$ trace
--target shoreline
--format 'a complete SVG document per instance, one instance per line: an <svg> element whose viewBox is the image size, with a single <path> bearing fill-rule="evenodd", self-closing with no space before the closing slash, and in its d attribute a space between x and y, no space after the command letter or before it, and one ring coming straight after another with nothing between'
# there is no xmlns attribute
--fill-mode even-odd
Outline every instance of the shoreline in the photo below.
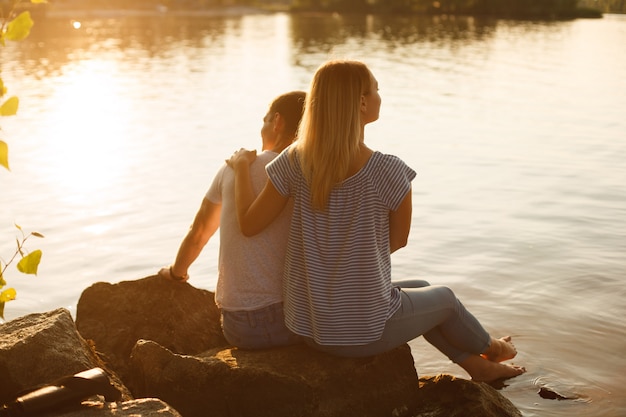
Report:
<svg viewBox="0 0 626 417"><path fill-rule="evenodd" d="M163 6L147 9L103 8L86 8L66 7L55 5L47 4L45 5L29 5L23 9L30 10L36 17L49 18L106 18L135 17L181 17L196 18L219 17L239 17L248 15L281 13L312 14L333 14L338 13L329 11L293 10L287 7L272 7L234 6L220 6L198 9L170 8ZM538 15L482 15L462 14L462 16L483 17L500 19L523 20L566 20L582 18L602 18L604 14L594 10L579 8L573 14L561 15L548 15L544 16ZM438 15L431 13L414 13L418 15ZM440 13L444 15L459 16L455 14Z"/></svg>
<svg viewBox="0 0 626 417"><path fill-rule="evenodd" d="M135 17L197 17L201 18L210 17L219 17L240 16L256 14L269 14L275 12L259 8L242 6L224 7L219 7L204 9L170 9L166 8L144 9L110 9L74 8L52 7L49 6L37 9L31 8L31 12L35 17L50 18L69 18L73 19L82 18L106 18Z"/></svg>

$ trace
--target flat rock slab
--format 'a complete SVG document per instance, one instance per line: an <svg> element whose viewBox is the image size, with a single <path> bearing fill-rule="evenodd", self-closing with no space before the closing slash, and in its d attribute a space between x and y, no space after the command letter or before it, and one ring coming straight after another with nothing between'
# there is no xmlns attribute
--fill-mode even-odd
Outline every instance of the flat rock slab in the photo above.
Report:
<svg viewBox="0 0 626 417"><path fill-rule="evenodd" d="M94 402L87 401L78 407L57 412L45 414L45 417L182 417L181 414L159 399L141 399L117 403L113 402L105 403L93 401Z"/></svg>
<svg viewBox="0 0 626 417"><path fill-rule="evenodd" d="M405 345L388 353L367 359L353 359L339 358L318 352L303 345L259 351L249 351L234 349L215 349L196 356L178 355L153 342L141 340L133 349L131 363L133 392L136 396L161 398L186 417L225 417L229 416L248 417L357 417L408 416L415 405L419 383L409 346Z"/></svg>

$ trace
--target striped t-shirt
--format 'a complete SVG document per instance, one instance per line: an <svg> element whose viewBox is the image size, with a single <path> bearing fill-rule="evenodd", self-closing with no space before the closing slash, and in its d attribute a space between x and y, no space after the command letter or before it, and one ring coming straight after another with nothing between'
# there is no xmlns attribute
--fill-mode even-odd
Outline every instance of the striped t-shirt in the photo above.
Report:
<svg viewBox="0 0 626 417"><path fill-rule="evenodd" d="M287 327L297 334L312 338L320 345L363 345L380 339L386 320L400 307L400 292L391 285L391 273L389 235L389 212L397 209L410 189L410 184L416 173L397 157L374 152L362 169L333 189L326 210L314 211L311 205L310 189L303 175L296 154L292 161L286 149L266 167L271 182L283 196L292 196L294 204L285 264L284 289L285 318Z"/></svg>

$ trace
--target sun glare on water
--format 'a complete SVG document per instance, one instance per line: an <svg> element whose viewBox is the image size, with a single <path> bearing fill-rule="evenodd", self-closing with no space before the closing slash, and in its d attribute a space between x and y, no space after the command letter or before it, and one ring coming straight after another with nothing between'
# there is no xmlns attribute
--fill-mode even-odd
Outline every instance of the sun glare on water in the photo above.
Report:
<svg viewBox="0 0 626 417"><path fill-rule="evenodd" d="M127 156L119 149L124 146L128 113L122 95L118 94L119 86L114 73L113 63L92 60L83 62L57 80L57 87L51 100L55 106L44 115L51 137L42 143L46 157L48 181L55 187L60 187L60 194L78 203L82 200L92 200L98 198L116 178L123 175L130 163Z"/></svg>

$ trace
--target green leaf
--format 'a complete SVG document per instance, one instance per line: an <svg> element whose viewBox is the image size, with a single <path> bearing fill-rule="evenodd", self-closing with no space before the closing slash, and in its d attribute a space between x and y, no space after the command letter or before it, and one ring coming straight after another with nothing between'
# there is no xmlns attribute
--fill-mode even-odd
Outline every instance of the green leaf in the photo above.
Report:
<svg viewBox="0 0 626 417"><path fill-rule="evenodd" d="M8 157L8 146L4 141L0 140L0 165L4 167L8 170L10 170L9 166Z"/></svg>
<svg viewBox="0 0 626 417"><path fill-rule="evenodd" d="M7 25L5 36L6 40L19 41L25 39L29 34L32 27L34 23L30 15L30 11L25 11L21 13Z"/></svg>
<svg viewBox="0 0 626 417"><path fill-rule="evenodd" d="M18 97L14 96L12 96L4 102L0 108L0 116L11 116L16 114L19 106L19 101Z"/></svg>
<svg viewBox="0 0 626 417"><path fill-rule="evenodd" d="M23 273L37 275L37 271L41 258L42 254L42 250L36 250L25 256L18 262L17 267L18 270Z"/></svg>
<svg viewBox="0 0 626 417"><path fill-rule="evenodd" d="M5 302L14 300L16 297L16 291L14 288L10 288L1 292L0 293L0 302L4 303Z"/></svg>

